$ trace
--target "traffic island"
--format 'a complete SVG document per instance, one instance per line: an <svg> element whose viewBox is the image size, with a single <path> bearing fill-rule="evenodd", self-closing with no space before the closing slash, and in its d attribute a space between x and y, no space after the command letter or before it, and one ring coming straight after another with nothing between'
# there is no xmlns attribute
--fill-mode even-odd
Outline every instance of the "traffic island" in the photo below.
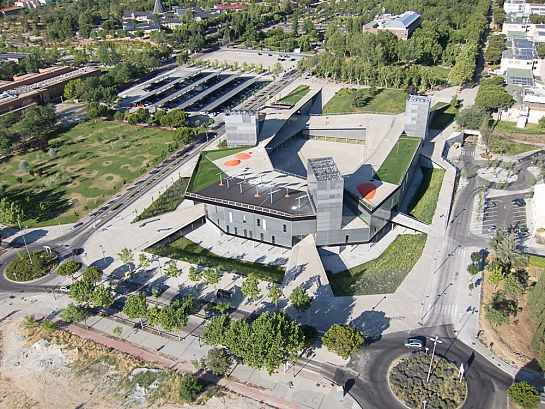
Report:
<svg viewBox="0 0 545 409"><path fill-rule="evenodd" d="M389 372L389 385L394 395L409 408L421 408L425 407L434 408L455 409L461 406L466 398L467 386L465 378L460 381L459 371L457 367L443 358L435 355L430 369L432 356L423 352L416 352L403 357L392 366Z"/></svg>
<svg viewBox="0 0 545 409"><path fill-rule="evenodd" d="M7 265L5 272L6 276L9 280L17 282L26 282L40 278L50 273L58 265L58 255L53 252L48 252L43 250L39 250L25 254L21 252L17 252L18 257Z"/></svg>

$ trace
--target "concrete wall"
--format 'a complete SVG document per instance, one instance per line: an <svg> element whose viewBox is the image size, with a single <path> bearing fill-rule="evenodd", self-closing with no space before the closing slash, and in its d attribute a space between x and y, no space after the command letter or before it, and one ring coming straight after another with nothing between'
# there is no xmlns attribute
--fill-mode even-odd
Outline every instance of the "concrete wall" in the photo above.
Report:
<svg viewBox="0 0 545 409"><path fill-rule="evenodd" d="M258 136L259 125L258 120L258 116L256 112L246 111L239 112L233 112L225 115L225 124L227 147L240 146L256 145Z"/></svg>

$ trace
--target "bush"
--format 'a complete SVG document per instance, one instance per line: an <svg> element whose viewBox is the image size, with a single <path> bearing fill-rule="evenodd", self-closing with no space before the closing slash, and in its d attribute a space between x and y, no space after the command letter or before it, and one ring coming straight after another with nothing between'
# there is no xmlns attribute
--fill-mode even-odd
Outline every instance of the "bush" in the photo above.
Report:
<svg viewBox="0 0 545 409"><path fill-rule="evenodd" d="M303 334L304 340L304 347L307 348L314 346L314 345L318 339L318 334L319 336L317 329L312 326L306 324L298 326L300 330Z"/></svg>
<svg viewBox="0 0 545 409"><path fill-rule="evenodd" d="M162 194L148 207L133 220L132 223L173 211L180 205L184 198L188 182L188 179L179 178Z"/></svg>
<svg viewBox="0 0 545 409"><path fill-rule="evenodd" d="M9 264L6 268L6 277L13 281L24 282L40 278L51 272L56 266L58 262L58 257L56 253L51 253L41 250L30 253L32 264L26 254L18 253L18 257Z"/></svg>
<svg viewBox="0 0 545 409"><path fill-rule="evenodd" d="M232 358L225 348L215 348L208 351L206 362L206 367L215 375L221 376L228 372L233 362Z"/></svg>
<svg viewBox="0 0 545 409"><path fill-rule="evenodd" d="M71 276L81 268L82 264L73 260L68 260L67 262L63 263L59 266L57 270L57 274L63 276Z"/></svg>
<svg viewBox="0 0 545 409"><path fill-rule="evenodd" d="M199 381L195 375L191 374L186 374L182 379L180 383L179 393L181 398L188 402L194 402L197 398L203 391L203 385Z"/></svg>
<svg viewBox="0 0 545 409"><path fill-rule="evenodd" d="M538 392L535 387L526 382L517 382L511 385L508 390L507 394L512 401L524 409L537 409L539 404L541 400L539 396Z"/></svg>

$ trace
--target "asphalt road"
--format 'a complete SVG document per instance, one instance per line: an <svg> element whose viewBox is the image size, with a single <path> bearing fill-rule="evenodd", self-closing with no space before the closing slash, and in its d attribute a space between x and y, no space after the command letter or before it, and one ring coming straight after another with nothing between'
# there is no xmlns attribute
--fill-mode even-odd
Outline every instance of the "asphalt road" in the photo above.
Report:
<svg viewBox="0 0 545 409"><path fill-rule="evenodd" d="M468 383L468 394L467 399L462 408L469 409L500 409L507 408L506 390L512 382L512 378L460 341L455 339L446 326L421 329L408 334L404 332L385 335L380 341L363 348L362 352L353 357L348 367L361 375L356 378L351 373L336 371L333 376L337 377L336 382L342 385L351 378L355 381L349 392L358 402L363 409L385 408L392 409L401 409L406 408L393 395L386 380L390 365L397 359L404 355L413 351L405 348L403 344L404 340L410 336L426 337L430 355L433 344L428 338L437 336L444 342L437 345L436 354L454 363L458 368L462 362L466 370L465 377Z"/></svg>

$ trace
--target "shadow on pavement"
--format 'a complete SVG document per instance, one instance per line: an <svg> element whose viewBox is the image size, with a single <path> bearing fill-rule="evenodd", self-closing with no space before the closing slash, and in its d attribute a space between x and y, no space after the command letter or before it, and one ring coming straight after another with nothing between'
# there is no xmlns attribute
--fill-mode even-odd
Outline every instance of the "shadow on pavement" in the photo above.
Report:
<svg viewBox="0 0 545 409"><path fill-rule="evenodd" d="M391 319L383 312L371 310L372 311L365 311L359 316L352 320L349 325L350 325L364 332L365 340L365 346L369 345L380 340L384 331L389 328Z"/></svg>

